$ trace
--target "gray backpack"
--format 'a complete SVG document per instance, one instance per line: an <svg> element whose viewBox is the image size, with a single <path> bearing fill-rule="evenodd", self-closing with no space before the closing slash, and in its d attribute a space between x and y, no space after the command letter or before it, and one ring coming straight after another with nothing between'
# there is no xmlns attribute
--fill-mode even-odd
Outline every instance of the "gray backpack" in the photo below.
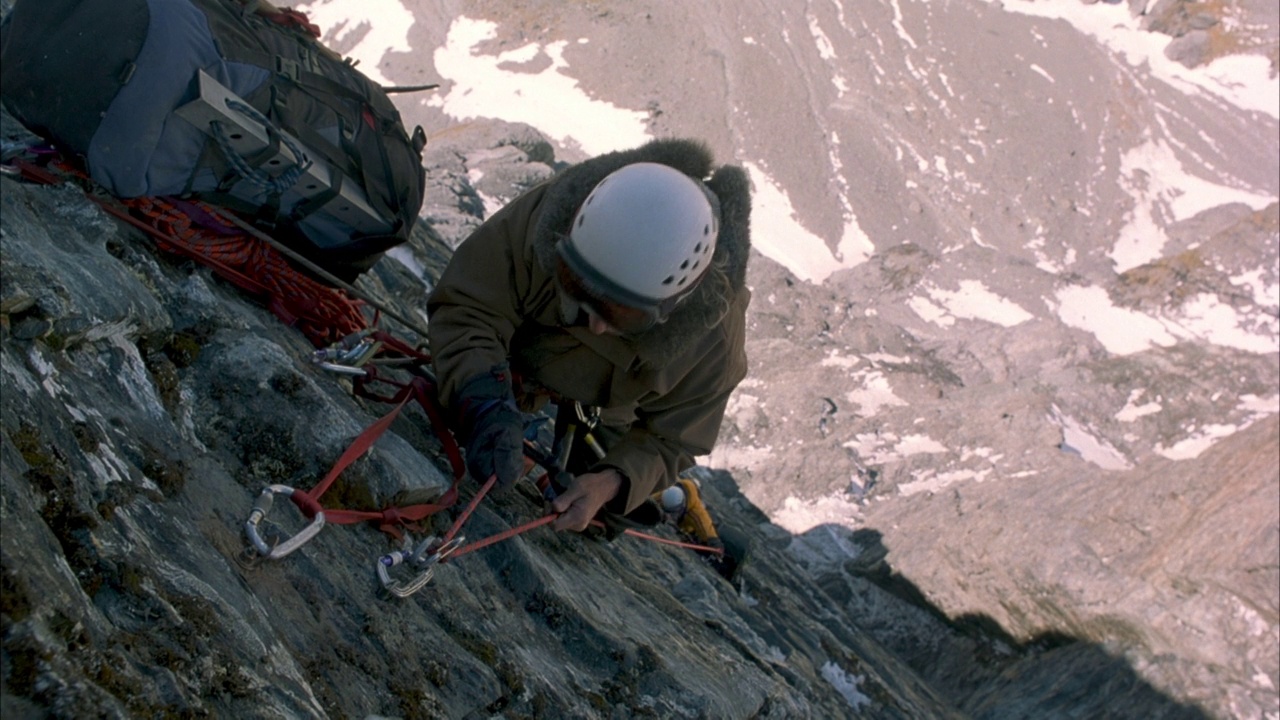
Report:
<svg viewBox="0 0 1280 720"><path fill-rule="evenodd" d="M422 203L424 176L420 155L426 139L420 127L410 137L386 92L316 40L318 32L300 13L249 0L18 0L0 31L0 91L7 111L66 154L79 157L92 178L117 197L170 196L199 199L229 208L342 279L350 280L369 267L388 249L407 240Z"/></svg>

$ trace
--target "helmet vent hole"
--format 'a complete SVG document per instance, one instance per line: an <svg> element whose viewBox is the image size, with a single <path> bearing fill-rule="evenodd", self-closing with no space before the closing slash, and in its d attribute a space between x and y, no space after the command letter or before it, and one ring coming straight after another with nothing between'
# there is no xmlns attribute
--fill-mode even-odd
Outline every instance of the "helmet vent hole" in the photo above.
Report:
<svg viewBox="0 0 1280 720"><path fill-rule="evenodd" d="M580 214L578 220L578 226L580 227L584 224L585 218L585 214Z"/></svg>
<svg viewBox="0 0 1280 720"><path fill-rule="evenodd" d="M710 235L711 233L711 227L710 225L706 225L705 227L704 225L704 236L706 235Z"/></svg>
<svg viewBox="0 0 1280 720"><path fill-rule="evenodd" d="M674 280L674 276L669 276L663 280L662 284L666 285L670 285Z"/></svg>
<svg viewBox="0 0 1280 720"><path fill-rule="evenodd" d="M689 260L686 259L685 261L681 263L680 268L682 270L688 269L689 265Z"/></svg>
<svg viewBox="0 0 1280 720"><path fill-rule="evenodd" d="M700 263L700 261L695 261L692 266L692 269L696 270L698 267Z"/></svg>
<svg viewBox="0 0 1280 720"><path fill-rule="evenodd" d="M700 242L695 245L694 249L694 253L701 252L703 248L702 242L701 244Z"/></svg>
<svg viewBox="0 0 1280 720"><path fill-rule="evenodd" d="M686 276L681 277L681 278L677 284L679 286L683 286L687 280L687 276Z"/></svg>

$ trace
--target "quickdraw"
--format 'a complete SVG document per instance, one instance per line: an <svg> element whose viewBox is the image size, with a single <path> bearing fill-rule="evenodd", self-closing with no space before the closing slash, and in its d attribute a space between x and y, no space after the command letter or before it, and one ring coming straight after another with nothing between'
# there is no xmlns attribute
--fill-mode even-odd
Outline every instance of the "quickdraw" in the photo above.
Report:
<svg viewBox="0 0 1280 720"><path fill-rule="evenodd" d="M405 598L415 593L427 584L431 579L437 566L449 558L463 543L463 536L458 536L446 543L433 536L422 542L415 551L410 548L412 544L407 536L404 549L381 556L375 564L376 572L383 588L396 597ZM411 566L419 573L406 581L394 580L390 574L390 568L403 564Z"/></svg>

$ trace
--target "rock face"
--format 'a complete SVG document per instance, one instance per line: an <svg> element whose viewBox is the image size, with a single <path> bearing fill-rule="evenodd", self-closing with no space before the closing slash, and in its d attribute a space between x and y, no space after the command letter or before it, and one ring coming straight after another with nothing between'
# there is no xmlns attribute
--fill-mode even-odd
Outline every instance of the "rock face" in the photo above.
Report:
<svg viewBox="0 0 1280 720"><path fill-rule="evenodd" d="M1130 10L1136 16L1141 16L1144 28L1171 36L1176 40L1166 48L1166 56L1189 67L1193 67L1233 53L1250 50L1261 51L1269 56L1274 71L1280 58L1277 46L1280 12L1274 4L1257 0L1238 0L1232 3L1212 4L1182 0L1157 0L1153 2L1130 2Z"/></svg>
<svg viewBox="0 0 1280 720"><path fill-rule="evenodd" d="M628 107L648 107L652 133L706 137L725 159L762 159L825 237L839 237L845 198L875 246L869 260L813 283L760 255L752 259L749 376L731 402L714 467L699 474L716 518L753 538L755 555L738 588L725 583L691 553L626 537L609 542L537 529L443 565L427 588L403 601L380 594L373 563L396 545L371 526L330 527L283 561L244 565L244 521L266 484L313 487L357 434L389 408L352 397L348 383L309 364L310 345L253 299L104 214L77 189L0 181L0 715L8 717L504 717L1267 718L1280 714L1280 429L1276 421L1280 207L1255 200L1277 194L1275 118L1163 92L1054 21L1030 26L986 3L837 4L806 15L732 3L484 3L467 8L505 23L486 51L568 38L584 88ZM362 289L416 324L426 324L424 296L456 245L502 202L582 156L524 125L488 120L456 122L426 102L412 109L429 128L425 223L360 281ZM436 431L412 408L324 496L330 505L373 510L406 492L431 498L450 484ZM1276 61L1276 4L1128 0L1149 28L1181 39L1167 51L1189 66L1251 47ZM463 531L474 541L534 520L543 511L530 486L481 503ZM440 0L415 6L414 47L438 46L461 4ZM1208 179L1229 201L1182 213L1168 169ZM430 56L395 52L383 70L411 72L404 84L430 80ZM820 168L839 129L849 186L832 187ZM1135 229L1164 238L1158 253L1116 241ZM303 521L279 500L268 522L293 532ZM477 488L466 482L459 506L432 519L441 533ZM823 27L839 54L802 46ZM24 134L3 114L4 150ZM724 71L687 77L700 57Z"/></svg>
<svg viewBox="0 0 1280 720"><path fill-rule="evenodd" d="M170 714L240 717L486 716L599 717L615 712L659 717L838 716L849 707L831 673L903 715L947 714L927 688L811 589L777 549L761 548L763 574L752 580L753 595L739 594L692 555L641 541L604 543L542 530L483 551L441 569L428 589L402 602L377 596L373 561L395 547L370 527L329 528L287 559L250 568L236 562L245 543L240 531L255 496L270 482L310 488L355 436L386 409L353 399L342 382L308 364L310 349L301 336L201 267L154 250L146 238L105 216L75 188L30 186L3 178L3 441L4 715L139 717ZM378 509L403 489L438 495L448 486L424 417L405 418L342 477L328 505ZM484 502L464 531L479 538L542 514L529 491ZM421 287L401 264L387 260L366 283L389 301L399 286L406 314L421 304ZM413 250L425 257L448 249L422 232ZM289 527L291 507L279 502L271 520ZM431 164L436 182L448 182L441 162ZM464 213L473 196L463 193L454 206ZM472 153L496 151L477 137ZM743 504L750 525L764 521ZM731 492L731 480L708 482Z"/></svg>
<svg viewBox="0 0 1280 720"><path fill-rule="evenodd" d="M997 617L978 599L976 610L1018 632L1056 627L1062 635L1023 642L979 623L953 623L884 561L885 549L868 536L792 535L769 521L724 472L699 471L716 518L753 538L755 555L736 589L689 552L625 536L610 543L538 529L441 566L427 588L405 600L378 593L373 562L395 546L371 526L332 527L282 561L244 564L242 527L256 495L270 482L309 488L385 406L353 398L344 382L313 367L303 337L204 268L156 249L150 239L105 215L75 188L30 185L1 177L2 225L0 508L3 592L3 713L9 717L149 717L168 714L225 717L991 717L1202 717L1200 709L1172 700L1091 639L1090 625L1047 597L1043 607L1068 621L1056 625L1030 617ZM487 178L509 178L503 196L552 172L553 159L524 127L485 124L432 145L426 160L438 203L455 198L440 226L421 225L411 245L361 279L362 288L408 317L422 312L423 294L453 243L480 220L482 192L463 179L481 162ZM432 429L421 413L410 412L341 477L326 504L377 509L403 490L439 494L450 482ZM1274 561L1264 553L1203 574L1190 569L1169 578L1149 630L1176 651L1177 596L1190 583L1210 584ZM463 530L476 540L534 519L543 512L530 485L482 502ZM1160 508L1213 507L1215 518L1228 516L1244 496L1168 490ZM937 514L940 534L957 504L940 496L917 511ZM269 521L294 530L303 522L280 501ZM844 560L840 572L825 571L803 559L824 552ZM964 511L997 513L999 499L977 500ZM1200 651L1223 663L1232 648L1201 644ZM1266 574L1251 579L1257 603L1266 603ZM1221 623L1247 623L1251 616L1221 608ZM457 510L434 516L435 531L446 529ZM962 596L935 600L967 613ZM5 138L21 134L6 115ZM1158 534L1147 541L1177 551ZM1257 664L1275 658L1262 647Z"/></svg>
<svg viewBox="0 0 1280 720"><path fill-rule="evenodd" d="M1280 641L1276 621L1276 588L1280 586L1280 515L1275 496L1280 477L1280 422L1273 416L1223 441L1194 460L1181 465L1166 461L1124 474L1085 473L1055 482L1029 478L1020 483L1017 494L982 484L914 499L874 513L876 524L906 523L935 529L929 543L900 543L890 555L896 571L931 589L926 595L950 616L980 618L1022 638L1057 632L1115 647L1153 681L1231 717L1264 717L1275 708L1275 696L1260 679L1280 670ZM1026 548L1047 548L1030 553L1036 564L1029 564Z"/></svg>

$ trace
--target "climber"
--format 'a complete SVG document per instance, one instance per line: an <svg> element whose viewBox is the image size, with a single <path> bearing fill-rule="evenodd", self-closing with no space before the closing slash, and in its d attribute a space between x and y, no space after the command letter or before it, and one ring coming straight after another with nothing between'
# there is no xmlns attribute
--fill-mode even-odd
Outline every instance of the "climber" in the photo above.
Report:
<svg viewBox="0 0 1280 720"><path fill-rule="evenodd" d="M523 193L483 223L458 248L428 299L429 338L441 401L466 449L468 472L480 483L495 475L498 489L512 486L523 474L523 435L526 416L556 402L557 436L588 407L593 441L561 448L568 480L551 504L556 530L583 531L600 512L623 517L645 505L657 512L649 497L714 447L729 395L746 374L745 315L750 296L744 280L749 249L750 184L741 167L714 167L710 150L696 141L665 139L584 161Z"/></svg>
<svg viewBox="0 0 1280 720"><path fill-rule="evenodd" d="M687 539L711 550L695 550L722 577L732 583L737 577L748 555L749 539L732 530L722 539L702 497L698 480L682 477L672 486L654 494L653 499L662 509L663 518L673 525Z"/></svg>
<svg viewBox="0 0 1280 720"><path fill-rule="evenodd" d="M662 508L665 519L673 525L684 535L704 545L715 548L721 548L722 544L710 515L701 499L698 483L694 480L682 477L673 485L653 496Z"/></svg>

